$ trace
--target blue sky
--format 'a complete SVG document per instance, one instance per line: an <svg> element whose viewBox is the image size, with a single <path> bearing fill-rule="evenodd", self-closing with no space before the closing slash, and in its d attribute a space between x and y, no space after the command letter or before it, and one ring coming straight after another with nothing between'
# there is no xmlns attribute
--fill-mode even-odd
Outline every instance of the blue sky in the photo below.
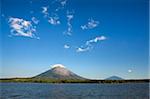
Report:
<svg viewBox="0 0 150 99"><path fill-rule="evenodd" d="M150 76L148 73L148 44L149 40L148 23L148 0L80 0L1 0L1 35L2 39L0 40L2 44L1 45L1 66L0 77L31 77L49 69L52 65L57 64L63 64L69 69L78 74L84 77L96 79L101 79L106 78L113 75L119 76L123 78L129 79L144 78L149 78Z"/></svg>

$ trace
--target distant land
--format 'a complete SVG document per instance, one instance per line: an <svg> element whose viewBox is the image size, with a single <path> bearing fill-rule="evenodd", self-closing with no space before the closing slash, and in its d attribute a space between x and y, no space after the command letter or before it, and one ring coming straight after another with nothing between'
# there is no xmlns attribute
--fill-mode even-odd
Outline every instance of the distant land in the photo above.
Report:
<svg viewBox="0 0 150 99"><path fill-rule="evenodd" d="M0 79L0 82L26 82L43 83L137 83L146 82L150 82L150 79L138 79L124 80L123 78L116 76L112 76L103 80L99 80L89 79L82 77L76 74L69 70L64 66L60 64L55 64L57 65L53 65L51 69L47 71L33 77L25 78L4 78Z"/></svg>
<svg viewBox="0 0 150 99"><path fill-rule="evenodd" d="M116 76L111 76L111 77L104 79L107 80L123 80L123 78Z"/></svg>

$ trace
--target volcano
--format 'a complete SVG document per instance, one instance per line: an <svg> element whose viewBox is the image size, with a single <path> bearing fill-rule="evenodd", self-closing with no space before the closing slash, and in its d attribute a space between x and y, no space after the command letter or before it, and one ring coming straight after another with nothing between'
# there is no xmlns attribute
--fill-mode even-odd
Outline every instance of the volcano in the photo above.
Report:
<svg viewBox="0 0 150 99"><path fill-rule="evenodd" d="M84 80L86 79L76 74L69 70L64 66L61 64L55 64L57 65L53 65L51 69L38 75L32 78L39 79L47 79L62 80L70 80L68 79L75 80Z"/></svg>
<svg viewBox="0 0 150 99"><path fill-rule="evenodd" d="M111 76L111 77L104 79L107 80L123 80L123 78L116 76Z"/></svg>

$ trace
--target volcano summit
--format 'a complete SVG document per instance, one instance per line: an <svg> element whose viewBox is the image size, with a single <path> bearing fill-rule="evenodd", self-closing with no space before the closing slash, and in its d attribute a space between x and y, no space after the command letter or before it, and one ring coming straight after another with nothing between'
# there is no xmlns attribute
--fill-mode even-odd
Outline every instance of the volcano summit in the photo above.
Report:
<svg viewBox="0 0 150 99"><path fill-rule="evenodd" d="M84 80L86 79L76 74L69 70L64 66L61 64L57 64L50 67L53 67L49 70L38 75L32 78L41 79L47 79L62 80L70 80L68 79L75 80Z"/></svg>

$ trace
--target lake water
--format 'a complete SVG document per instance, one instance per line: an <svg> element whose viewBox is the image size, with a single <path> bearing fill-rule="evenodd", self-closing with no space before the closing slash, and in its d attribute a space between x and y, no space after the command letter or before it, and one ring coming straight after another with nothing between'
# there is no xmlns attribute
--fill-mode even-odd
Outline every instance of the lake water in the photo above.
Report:
<svg viewBox="0 0 150 99"><path fill-rule="evenodd" d="M149 84L147 83L143 83L135 84L131 83L125 84L57 84L39 83L0 83L0 99L149 99Z"/></svg>

